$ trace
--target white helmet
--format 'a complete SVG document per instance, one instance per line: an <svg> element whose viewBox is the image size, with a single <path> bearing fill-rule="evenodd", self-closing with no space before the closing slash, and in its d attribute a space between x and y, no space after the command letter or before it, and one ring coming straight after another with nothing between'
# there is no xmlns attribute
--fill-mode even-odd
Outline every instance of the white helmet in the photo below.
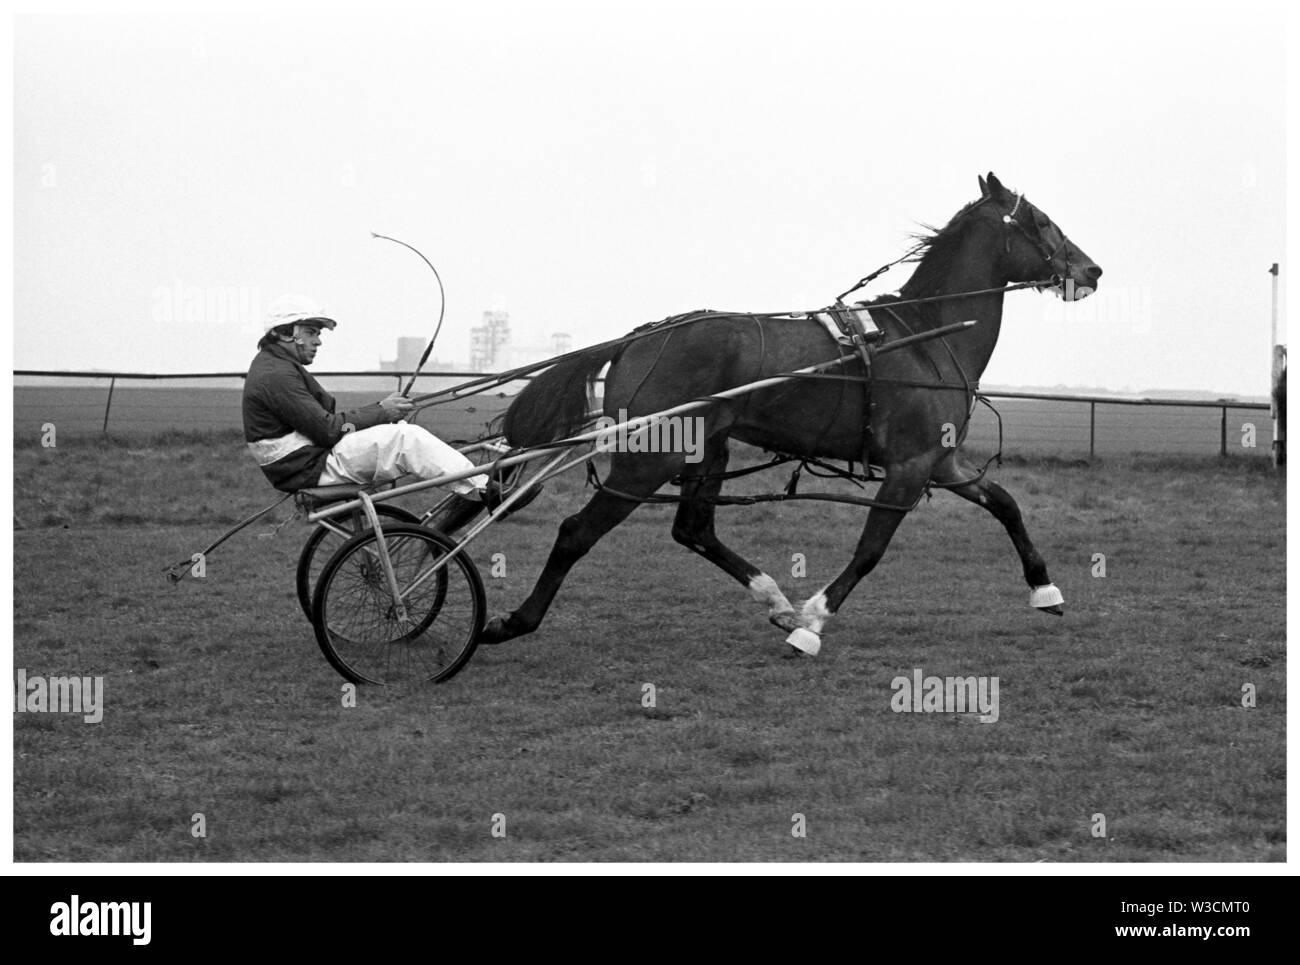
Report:
<svg viewBox="0 0 1300 965"><path fill-rule="evenodd" d="M277 327L297 323L313 322L331 330L336 326L335 320L325 315L320 307L314 300L298 294L286 294L277 298L271 303L264 321L264 332L268 333Z"/></svg>

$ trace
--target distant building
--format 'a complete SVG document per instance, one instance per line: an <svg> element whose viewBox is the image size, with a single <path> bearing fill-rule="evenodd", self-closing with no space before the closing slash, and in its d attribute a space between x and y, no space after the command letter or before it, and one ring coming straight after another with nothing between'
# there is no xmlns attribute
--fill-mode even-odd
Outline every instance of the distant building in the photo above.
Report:
<svg viewBox="0 0 1300 965"><path fill-rule="evenodd" d="M396 359L389 361L380 360L380 368L384 371L411 372L415 370L425 345L424 340L418 337L403 336L398 338Z"/></svg>
<svg viewBox="0 0 1300 965"><path fill-rule="evenodd" d="M493 371L502 371L521 367L551 359L569 352L572 348L572 338L568 333L559 332L546 336L517 341L513 339L502 346L497 355Z"/></svg>
<svg viewBox="0 0 1300 965"><path fill-rule="evenodd" d="M483 315L483 324L470 329L471 341L469 366L471 371L486 372L494 371L500 363L503 351L510 339L510 322L508 313L501 311L486 311Z"/></svg>
<svg viewBox="0 0 1300 965"><path fill-rule="evenodd" d="M520 344L513 341L509 313L487 310L483 315L483 323L470 330L471 342L469 363L445 362L431 358L422 369L429 373L455 371L500 372L562 355L572 350L573 336L563 332L555 332L546 338ZM397 339L397 357L393 360L380 360L380 371L409 373L415 371L426 344L424 338L407 336Z"/></svg>
<svg viewBox="0 0 1300 965"><path fill-rule="evenodd" d="M404 336L397 339L397 357L393 360L380 360L379 366L381 371L408 373L414 372L427 343L423 337ZM435 358L430 358L423 367L423 372L455 371L462 370L463 366L452 363L443 362Z"/></svg>

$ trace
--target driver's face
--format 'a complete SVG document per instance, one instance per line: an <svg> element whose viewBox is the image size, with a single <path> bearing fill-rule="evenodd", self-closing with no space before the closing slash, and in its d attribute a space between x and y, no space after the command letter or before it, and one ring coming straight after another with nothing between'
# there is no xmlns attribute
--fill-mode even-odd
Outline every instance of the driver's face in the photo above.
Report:
<svg viewBox="0 0 1300 965"><path fill-rule="evenodd" d="M321 328L315 325L307 324L296 324L294 328L295 345L301 364L308 365L314 360L321 343Z"/></svg>

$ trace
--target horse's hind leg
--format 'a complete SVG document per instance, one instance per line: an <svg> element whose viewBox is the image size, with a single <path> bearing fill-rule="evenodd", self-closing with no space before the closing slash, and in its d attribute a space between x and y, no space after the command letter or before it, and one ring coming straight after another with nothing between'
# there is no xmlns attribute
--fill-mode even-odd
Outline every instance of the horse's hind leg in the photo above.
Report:
<svg viewBox="0 0 1300 965"><path fill-rule="evenodd" d="M673 524L672 535L675 540L708 560L748 588L754 599L767 606L769 621L787 630L794 630L798 625L795 610L774 579L734 552L719 540L714 530L715 506L710 500L720 492L723 481L720 476L726 469L728 456L726 436L715 435L707 442L703 459L683 471L682 498Z"/></svg>
<svg viewBox="0 0 1300 965"><path fill-rule="evenodd" d="M630 515L640 502L615 496L602 490L597 492L583 509L563 521L543 571L529 596L517 609L504 618L494 617L480 634L480 643L497 644L534 631L540 624L570 569L606 534ZM671 477L680 464L680 457L660 458L650 455L630 456L616 453L605 485L635 497L649 496Z"/></svg>
<svg viewBox="0 0 1300 965"><path fill-rule="evenodd" d="M1063 598L1059 590L1050 580L1045 563L1035 548L1026 530L1020 510L1014 498L999 485L986 477L978 478L978 472L955 454L934 471L933 479L959 496L983 507L1003 524L1021 560L1025 579L1031 589L1030 605L1059 616L1063 614ZM964 485L960 484L962 479L975 479Z"/></svg>

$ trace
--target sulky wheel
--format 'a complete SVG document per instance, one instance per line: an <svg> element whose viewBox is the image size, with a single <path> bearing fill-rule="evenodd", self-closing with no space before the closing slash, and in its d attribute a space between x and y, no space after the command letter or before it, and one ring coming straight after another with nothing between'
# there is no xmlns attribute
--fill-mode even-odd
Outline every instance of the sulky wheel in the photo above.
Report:
<svg viewBox="0 0 1300 965"><path fill-rule="evenodd" d="M403 522L382 527L384 541L406 609L406 621L400 620L380 556L376 534L368 529L353 536L336 551L323 568L313 599L313 620L317 641L330 664L348 680L358 683L389 684L422 681L439 682L450 678L466 664L474 650L485 619L485 592L478 571L463 553L437 569L436 564L455 548L455 542L435 531Z"/></svg>
<svg viewBox="0 0 1300 965"><path fill-rule="evenodd" d="M312 597L324 564L347 538L321 525L317 525L304 544L297 566L296 582L298 601L308 620L312 620ZM377 515L399 522L415 524L419 522L419 517L397 506L384 503L375 503ZM359 509L346 517L333 519L334 523L354 533L359 529L369 529L369 521L364 512Z"/></svg>

